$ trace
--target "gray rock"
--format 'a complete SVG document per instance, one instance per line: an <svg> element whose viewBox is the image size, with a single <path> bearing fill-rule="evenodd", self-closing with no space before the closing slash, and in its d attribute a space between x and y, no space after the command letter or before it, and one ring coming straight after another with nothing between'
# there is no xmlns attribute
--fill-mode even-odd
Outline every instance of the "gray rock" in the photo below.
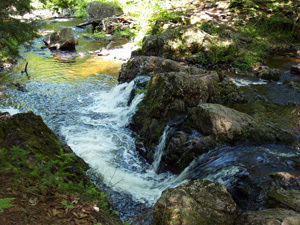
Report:
<svg viewBox="0 0 300 225"><path fill-rule="evenodd" d="M299 213L300 213L300 190L273 190L275 191L270 191L268 194L268 203L270 207L279 207L289 209L291 209Z"/></svg>
<svg viewBox="0 0 300 225"><path fill-rule="evenodd" d="M238 218L235 223L235 225L245 225L249 224L254 225L299 225L300 223L300 214L291 210L289 210L281 208L277 208L275 209L270 209L259 211L247 212L238 217Z"/></svg>
<svg viewBox="0 0 300 225"><path fill-rule="evenodd" d="M278 142L282 142L290 144L296 144L296 138L295 136L281 130L272 127L257 123L253 118L248 115L235 110L231 109L219 104L211 104L207 103L205 104L199 104L198 106L191 110L190 117L192 126L196 129L203 134L208 136L213 135L217 141L221 142L232 143L239 141L255 141L256 143L271 142L275 143Z"/></svg>
<svg viewBox="0 0 300 225"><path fill-rule="evenodd" d="M87 15L88 21L94 21L101 20L104 18L122 15L123 13L122 9L113 5L107 4L109 3L104 3L96 1L89 3L86 10L87 11Z"/></svg>
<svg viewBox="0 0 300 225"><path fill-rule="evenodd" d="M140 106L134 117L134 123L140 135L144 138L146 138L146 145L156 143L161 135L166 122L174 119L178 116L186 114L189 108L194 107L201 103L209 101L214 101L214 99L219 99L218 90L217 92L216 84L219 80L217 73L197 74L192 75L185 72L170 72L168 73L161 73L152 76L147 94Z"/></svg>
<svg viewBox="0 0 300 225"><path fill-rule="evenodd" d="M181 185L173 189L167 189L162 195L155 205L153 215L154 219L152 224L158 225L163 224L189 225L210 224L220 224L225 225L234 224L235 219L237 216L237 208L232 198L225 187L219 183L205 180L196 180L189 183Z"/></svg>
<svg viewBox="0 0 300 225"><path fill-rule="evenodd" d="M260 66L255 73L257 77L261 78L265 80L270 80L279 81L281 77L281 71L278 69L272 69L267 66Z"/></svg>
<svg viewBox="0 0 300 225"><path fill-rule="evenodd" d="M44 38L44 42L50 49L54 49L71 50L75 49L76 41L75 37L71 28L64 28L60 30L53 33L49 35Z"/></svg>
<svg viewBox="0 0 300 225"><path fill-rule="evenodd" d="M182 171L196 158L212 149L216 147L216 142L210 137L204 137L196 134L190 135L182 131L178 131L171 137L168 145L161 159L160 167L158 172L168 170L176 174L178 174Z"/></svg>
<svg viewBox="0 0 300 225"><path fill-rule="evenodd" d="M128 62L122 65L122 69L120 71L118 79L120 83L126 82L130 82L132 80L137 76L144 75L148 75L152 74L153 75L158 73L175 72L186 72L192 74L206 73L204 70L193 66L189 66L184 63L177 62L172 60L160 57L150 56L136 56L131 58Z"/></svg>
<svg viewBox="0 0 300 225"><path fill-rule="evenodd" d="M207 50L211 40L214 39L218 39L203 31L200 27L193 25L187 26L170 26L164 31L159 35L152 35L146 36L143 40L142 52L144 55L161 56L167 58L173 59L180 58L186 56L190 56L195 53L200 51L203 49Z"/></svg>
<svg viewBox="0 0 300 225"><path fill-rule="evenodd" d="M298 65L293 65L291 68L291 73L295 74L300 75L300 64L296 64Z"/></svg>

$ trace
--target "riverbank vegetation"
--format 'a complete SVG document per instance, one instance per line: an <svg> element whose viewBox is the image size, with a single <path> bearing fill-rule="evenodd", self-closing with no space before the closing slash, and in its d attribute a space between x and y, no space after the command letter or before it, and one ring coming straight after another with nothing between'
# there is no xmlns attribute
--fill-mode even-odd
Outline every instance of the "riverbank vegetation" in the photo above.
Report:
<svg viewBox="0 0 300 225"><path fill-rule="evenodd" d="M31 0L18 1L9 0L5 1L1 1L0 4L0 66L5 62L12 62L18 55L18 49L19 45L27 41L32 39L37 36L36 29L36 24L32 22L26 22L19 19L15 18L15 16L24 14L32 9L30 4Z"/></svg>
<svg viewBox="0 0 300 225"><path fill-rule="evenodd" d="M283 0L265 1L257 0L253 1L245 0L229 0L225 1L210 1L207 8L221 8L226 9L229 13L215 16L226 16L226 23L213 19L207 20L199 16L197 25L200 25L201 30L212 37L206 46L198 46L196 49L186 48L184 41L176 44L178 49L186 59L189 62L211 67L218 65L232 66L241 69L247 69L262 63L269 55L275 51L281 51L287 49L289 44L296 44L300 41L299 21L300 3L297 1ZM121 7L125 14L133 17L136 22L134 29L130 33L135 42L142 47L145 35L154 34L159 37L167 30L170 25L178 24L183 26L190 24L191 16L197 17L197 8L206 3L206 1L194 2L178 0L174 1L157 0L153 1L137 0L132 1L124 0L98 0ZM0 18L1 37L0 42L0 56L2 62L14 58L18 53L17 46L35 35L34 30L31 25L12 18L12 15L25 13L31 9L30 0L20 2L6 1L1 3L2 12ZM43 6L57 11L67 8L78 17L86 17L86 7L91 0L41 0ZM94 36L104 36L101 33ZM192 54L185 54L189 50Z"/></svg>
<svg viewBox="0 0 300 225"><path fill-rule="evenodd" d="M0 147L0 212L5 210L0 219L0 224L22 224L26 223L33 224L61 224L67 221L69 225L77 222L87 224L96 224L100 222L107 224L121 224L116 212L110 209L106 195L93 185L85 173L88 168L87 164L73 153L69 147L61 143L57 137L44 123L41 117L36 116L32 113L23 113L11 117L6 114L0 121L0 136L1 140Z"/></svg>

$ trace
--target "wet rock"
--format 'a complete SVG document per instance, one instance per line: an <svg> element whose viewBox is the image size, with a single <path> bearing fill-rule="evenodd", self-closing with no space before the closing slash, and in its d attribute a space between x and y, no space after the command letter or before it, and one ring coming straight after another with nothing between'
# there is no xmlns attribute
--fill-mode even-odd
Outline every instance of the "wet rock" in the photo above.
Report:
<svg viewBox="0 0 300 225"><path fill-rule="evenodd" d="M247 103L248 101L248 100L244 92L239 89L231 80L225 77L222 81L223 82L218 83L218 89L220 93L221 99L222 104L228 106L229 106L236 103Z"/></svg>
<svg viewBox="0 0 300 225"><path fill-rule="evenodd" d="M49 48L50 49L70 50L74 50L75 49L76 41L75 37L71 28L64 28L51 34L45 37L43 41Z"/></svg>
<svg viewBox="0 0 300 225"><path fill-rule="evenodd" d="M205 137L200 135L195 134L189 135L182 131L177 131L171 138L167 147L162 157L160 167L158 172L169 171L174 172L172 173L178 174L182 171L195 159L201 155L216 147L216 142L210 137Z"/></svg>
<svg viewBox="0 0 300 225"><path fill-rule="evenodd" d="M270 209L259 211L251 212L247 212L238 217L238 218L235 223L237 225L246 225L244 224L261 225L266 224L279 225L283 224L296 225L300 224L300 214L294 211L281 208L278 208L274 209Z"/></svg>
<svg viewBox="0 0 300 225"><path fill-rule="evenodd" d="M99 21L103 19L104 18L122 15L123 13L122 9L113 5L107 3L97 2L99 1L95 1L89 3L86 10L87 11L87 15L88 21Z"/></svg>
<svg viewBox="0 0 300 225"><path fill-rule="evenodd" d="M270 186L277 187L273 189L279 188L290 189L296 189L300 190L300 177L296 176L295 174L291 174L286 172L276 172L274 173L269 174L269 176L271 179ZM296 167L295 165L292 166Z"/></svg>
<svg viewBox="0 0 300 225"><path fill-rule="evenodd" d="M196 67L187 65L183 63L178 62L168 59L160 57L150 56L135 56L130 59L127 63L123 64L119 74L118 80L120 83L129 82L135 78L136 76L153 74L171 72L186 72L192 74L205 73L205 71Z"/></svg>
<svg viewBox="0 0 300 225"><path fill-rule="evenodd" d="M246 141L258 143L269 142L273 143L280 142L291 144L295 145L297 141L295 136L281 130L268 126L263 125L256 122L253 118L246 114L240 112L233 109L228 108L219 104L199 104L198 106L191 110L190 117L191 122L192 126L196 129L201 133L207 136L211 135L216 138L217 141L220 142L232 143L240 141Z"/></svg>
<svg viewBox="0 0 300 225"><path fill-rule="evenodd" d="M261 66L257 68L255 73L257 77L258 77L265 80L270 80L279 81L281 77L281 71L278 69L271 69L267 66Z"/></svg>
<svg viewBox="0 0 300 225"><path fill-rule="evenodd" d="M283 208L290 209L300 213L300 190L275 190L268 193L268 203L269 207L274 208L279 208L277 207Z"/></svg>
<svg viewBox="0 0 300 225"><path fill-rule="evenodd" d="M247 167L247 170L236 175L229 186L228 183L226 186L231 194L239 209L243 211L255 211L264 209L271 205L268 202L268 197L271 192L278 190L291 190L295 189L299 190L299 178L291 178L296 176L285 172L271 172L277 170L286 170L286 168L277 165L275 170L275 166L271 167L266 163L264 164L263 160L258 157L252 158L246 158L254 166ZM273 158L269 160L275 164L276 162L286 166L288 160L285 158L281 158L275 159L278 155ZM269 148L274 150L273 153L277 151L276 148L276 144ZM259 155L263 155L262 151ZM283 207L278 205L277 207Z"/></svg>
<svg viewBox="0 0 300 225"><path fill-rule="evenodd" d="M165 190L160 198L155 205L153 215L154 219L152 224L158 225L163 224L183 224L187 225L210 224L234 224L235 219L237 216L237 209L235 204L227 190L224 186L218 183L205 180L196 180L189 183L180 185L177 188Z"/></svg>
<svg viewBox="0 0 300 225"><path fill-rule="evenodd" d="M189 108L197 106L199 103L208 102L214 102L220 99L216 85L219 80L217 73L197 74L193 75L183 72L171 72L169 73L161 73L152 76L146 97L145 97L140 106L133 119L135 128L144 140L146 145L150 146L158 142L159 137L162 133L164 128L168 122L182 115L185 117Z"/></svg>
<svg viewBox="0 0 300 225"><path fill-rule="evenodd" d="M298 65L293 65L291 68L291 73L293 74L300 75L300 64L296 64Z"/></svg>

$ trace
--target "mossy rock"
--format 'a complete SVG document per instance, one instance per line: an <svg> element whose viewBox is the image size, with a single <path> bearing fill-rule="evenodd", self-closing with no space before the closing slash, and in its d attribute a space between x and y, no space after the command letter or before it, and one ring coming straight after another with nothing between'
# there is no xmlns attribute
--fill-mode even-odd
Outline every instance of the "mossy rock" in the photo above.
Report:
<svg viewBox="0 0 300 225"><path fill-rule="evenodd" d="M0 148L4 148L8 150L12 150L14 146L19 147L30 152L31 156L32 155L40 154L44 156L47 161L54 160L59 160L62 153L73 153L70 147L64 144L60 141L58 137L43 121L41 116L36 116L32 111L27 113L23 113L17 114L5 119L0 119ZM70 172L75 175L71 180L78 182L84 181L86 184L89 180L84 172L90 167L81 159L74 154L73 160L69 165L73 167Z"/></svg>
<svg viewBox="0 0 300 225"><path fill-rule="evenodd" d="M299 213L300 213L300 190L273 190L275 191L270 191L268 194L268 203L269 207L276 208L280 207L281 208L291 209Z"/></svg>
<svg viewBox="0 0 300 225"><path fill-rule="evenodd" d="M191 110L190 117L194 128L198 130L203 134L207 136L212 135L220 143L252 142L259 144L264 143L283 143L295 146L297 142L297 138L293 135L289 133L274 127L259 123L250 116L233 109L231 109L219 104L205 103L207 104L201 104Z"/></svg>
<svg viewBox="0 0 300 225"><path fill-rule="evenodd" d="M152 224L159 225L183 224L196 225L201 224L205 225L220 224L229 225L234 224L235 219L237 216L237 207L227 190L222 184L206 180L197 180L184 184L183 184L173 189L166 189L154 207L154 219Z"/></svg>

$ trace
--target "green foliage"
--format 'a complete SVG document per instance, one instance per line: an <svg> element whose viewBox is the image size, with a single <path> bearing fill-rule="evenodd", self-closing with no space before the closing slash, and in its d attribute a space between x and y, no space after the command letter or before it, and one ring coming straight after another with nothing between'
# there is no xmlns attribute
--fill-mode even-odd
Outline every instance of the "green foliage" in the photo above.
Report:
<svg viewBox="0 0 300 225"><path fill-rule="evenodd" d="M90 1L84 0L80 1L77 1L77 3L74 7L76 12L76 16L78 17L85 18L87 17L86 9L89 2Z"/></svg>
<svg viewBox="0 0 300 225"><path fill-rule="evenodd" d="M280 0L268 1L256 0L252 1L248 0L231 0L230 4L233 10L235 10L242 19L247 19L250 26L257 27L261 33L273 34L275 40L279 36L278 34L282 32L287 33L287 31L290 35L299 40L299 34L297 34L295 27L298 23L300 10L300 1Z"/></svg>
<svg viewBox="0 0 300 225"><path fill-rule="evenodd" d="M9 0L0 1L0 64L4 62L12 59L18 56L18 46L23 43L37 36L36 32L36 24L32 22L25 22L15 18L15 16L19 15L23 15L24 13L29 12L31 8L30 5L30 0L17 1Z"/></svg>
<svg viewBox="0 0 300 225"><path fill-rule="evenodd" d="M157 21L157 20L164 21L169 21L174 23L181 22L182 20L182 16L184 16L186 15L186 11L170 11L165 9L160 11L159 11L153 14L154 15L150 18L150 22Z"/></svg>
<svg viewBox="0 0 300 225"><path fill-rule="evenodd" d="M126 37L131 38L135 36L135 32L134 34L131 29L128 27L124 30L119 29L115 29L114 32L114 37Z"/></svg>
<svg viewBox="0 0 300 225"><path fill-rule="evenodd" d="M20 189L26 187L26 192L43 197L44 196L51 191L79 193L86 196L91 199L97 199L101 198L101 194L99 190L95 188L93 184L86 184L82 181L78 183L73 181L74 176L71 170L72 166L72 162L74 157L74 153L64 153L62 149L56 160L52 160L41 154L36 154L34 155L27 151L18 147L14 147L10 150L0 149L0 158L3 159L0 163L1 168L6 168L14 173L15 188ZM104 199L102 195L102 200Z"/></svg>
<svg viewBox="0 0 300 225"><path fill-rule="evenodd" d="M54 10L58 11L60 9L70 8L77 5L80 1L78 0L40 0L40 2L42 2L46 7L51 8Z"/></svg>
<svg viewBox="0 0 300 225"><path fill-rule="evenodd" d="M15 199L13 198L2 198L4 199L0 199L0 212L7 208L9 208L14 206L16 205L14 205L9 202Z"/></svg>
<svg viewBox="0 0 300 225"><path fill-rule="evenodd" d="M141 93L144 93L146 95L148 91L150 85L149 81L144 88L136 89L135 91L135 95L137 95Z"/></svg>
<svg viewBox="0 0 300 225"><path fill-rule="evenodd" d="M55 2L64 1L68 2L67 7L61 7L61 5L59 4L54 4L57 8L61 8L62 9L66 8L70 8L70 7L75 9L76 15L78 17L86 18L87 16L86 10L87 6L90 2L94 1L96 0L51 0L52 2L57 1ZM97 0L97 1L123 8L120 2L116 0ZM43 1L48 1L46 0L45 0Z"/></svg>

